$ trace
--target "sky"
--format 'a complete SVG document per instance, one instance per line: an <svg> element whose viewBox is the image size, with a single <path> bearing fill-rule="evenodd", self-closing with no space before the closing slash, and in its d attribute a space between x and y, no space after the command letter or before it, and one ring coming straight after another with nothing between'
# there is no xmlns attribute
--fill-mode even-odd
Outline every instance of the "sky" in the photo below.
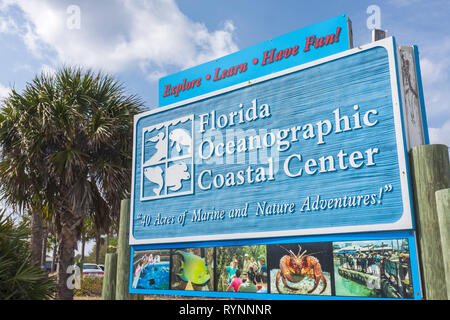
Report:
<svg viewBox="0 0 450 320"><path fill-rule="evenodd" d="M42 72L53 72L63 65L76 65L109 73L123 83L129 93L140 96L149 110L158 106L158 78L217 58L321 21L346 13L352 22L355 47L371 42L371 30L374 26L387 31L400 45L418 45L420 57L426 110L431 143L442 143L450 146L450 33L450 11L447 0L327 0L319 1L287 0L271 1L263 0L159 0L0 0L0 99L5 97L12 88L21 91L34 76Z"/></svg>
<svg viewBox="0 0 450 320"><path fill-rule="evenodd" d="M318 22L346 13L352 21L355 46L371 42L371 30L375 26L388 31L388 36L394 36L400 45L418 45L422 72L426 110L431 143L450 144L450 34L450 13L447 0L348 0L320 1L284 0L277 1L257 0L86 0L0 0L0 98L5 97L12 86L19 91L39 72L53 72L64 64L76 65L106 72L114 76L124 84L130 94L136 94L144 100L146 108L151 109L158 105L158 78L214 59Z"/></svg>

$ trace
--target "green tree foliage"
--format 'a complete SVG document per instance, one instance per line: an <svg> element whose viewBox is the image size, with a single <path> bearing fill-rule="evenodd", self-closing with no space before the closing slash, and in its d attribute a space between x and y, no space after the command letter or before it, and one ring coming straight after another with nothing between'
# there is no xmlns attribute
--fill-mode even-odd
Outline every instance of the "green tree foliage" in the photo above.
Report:
<svg viewBox="0 0 450 320"><path fill-rule="evenodd" d="M88 255L85 258L84 263L96 263L96 252L98 247L99 249L99 257L98 264L104 264L105 262L106 253L116 253L117 243L117 237L114 237L110 239L109 247L107 249L106 244L103 240L99 245L99 243L95 243Z"/></svg>
<svg viewBox="0 0 450 320"><path fill-rule="evenodd" d="M45 273L40 270L39 266L32 264L30 260L30 253L28 240L30 232L29 226L26 220L23 221L16 227L11 219L3 215L5 214L0 214L0 300L39 300L51 298L54 293L55 283L53 279L48 277Z"/></svg>
<svg viewBox="0 0 450 320"><path fill-rule="evenodd" d="M68 269L74 262L74 249L80 237L84 219L88 216L92 217L98 230L103 229L118 218L121 199L130 197L133 116L142 110L142 102L135 96L127 94L124 87L110 76L78 68L64 67L53 74L41 74L28 83L21 94L13 90L3 103L0 118L0 143L2 147L2 161L0 172L3 176L2 187L14 196L11 201L33 197L38 199L32 203L51 213L58 239L59 269L57 277L57 299L73 299L73 290L67 287Z"/></svg>

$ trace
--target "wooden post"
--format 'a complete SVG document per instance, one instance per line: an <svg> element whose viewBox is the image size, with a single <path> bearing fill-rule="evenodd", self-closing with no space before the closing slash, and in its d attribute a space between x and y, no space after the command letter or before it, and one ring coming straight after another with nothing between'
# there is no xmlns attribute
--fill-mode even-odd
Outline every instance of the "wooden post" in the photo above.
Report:
<svg viewBox="0 0 450 320"><path fill-rule="evenodd" d="M120 219L119 232L118 236L117 257L117 270L116 293L116 300L139 300L143 298L143 295L131 294L129 292L130 262L129 230L130 225L129 221L130 209L130 199L121 200Z"/></svg>
<svg viewBox="0 0 450 320"><path fill-rule="evenodd" d="M445 272L443 259L439 224L437 214L435 192L438 190L450 187L450 170L448 150L448 146L435 144L437 145L425 145L413 147L410 152L411 174L414 199L415 216L417 227L417 236L419 247L424 295L425 299L432 300L447 300L447 290L445 280Z"/></svg>
<svg viewBox="0 0 450 320"><path fill-rule="evenodd" d="M450 188L441 190L435 192L436 198L437 210L439 223L443 256L445 271L446 282L447 290L447 300L450 300Z"/></svg>
<svg viewBox="0 0 450 320"><path fill-rule="evenodd" d="M129 216L130 200L121 200L120 219L117 250L118 254L117 271L116 294L116 300L130 300L131 298L129 292L129 273L130 253L130 249L128 241L129 237Z"/></svg>
<svg viewBox="0 0 450 320"><path fill-rule="evenodd" d="M102 300L114 300L116 292L116 285L117 263L117 253L107 253L105 259L105 266L103 282L102 291Z"/></svg>
<svg viewBox="0 0 450 320"><path fill-rule="evenodd" d="M383 39L387 37L387 30L373 29L372 30L372 42L374 42Z"/></svg>

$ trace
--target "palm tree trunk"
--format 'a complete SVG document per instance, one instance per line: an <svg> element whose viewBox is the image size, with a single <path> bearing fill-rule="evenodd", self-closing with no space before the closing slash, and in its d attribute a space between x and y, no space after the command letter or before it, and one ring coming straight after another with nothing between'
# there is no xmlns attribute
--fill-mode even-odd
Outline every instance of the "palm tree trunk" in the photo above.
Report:
<svg viewBox="0 0 450 320"><path fill-rule="evenodd" d="M97 264L99 264L99 257L101 246L101 238L99 233L97 231L96 233L96 245L95 262Z"/></svg>
<svg viewBox="0 0 450 320"><path fill-rule="evenodd" d="M81 250L81 259L80 263L81 273L83 272L83 267L85 256L85 244L86 240L85 233L83 230L81 237L81 245L82 243Z"/></svg>
<svg viewBox="0 0 450 320"><path fill-rule="evenodd" d="M41 260L40 264L42 268L43 266L43 270L45 270L46 263L47 249L48 232L48 228L46 227L45 226L43 230L42 243Z"/></svg>
<svg viewBox="0 0 450 320"><path fill-rule="evenodd" d="M106 242L105 244L106 248L105 253L105 257L106 259L106 254L108 253L110 241L109 230L109 226L107 226L106 229Z"/></svg>
<svg viewBox="0 0 450 320"><path fill-rule="evenodd" d="M32 226L31 241L30 245L31 253L31 262L39 266L41 262L42 249L42 245L43 231L42 233L43 224L42 222L43 218L37 210L33 209L32 214L31 220Z"/></svg>
<svg viewBox="0 0 450 320"><path fill-rule="evenodd" d="M62 300L73 300L73 292L76 273L71 269L74 264L74 254L77 243L77 228L80 226L82 219L72 218L66 217L64 223L61 227L61 231L58 237L60 239L59 248L59 259L57 275L57 299Z"/></svg>
<svg viewBox="0 0 450 320"><path fill-rule="evenodd" d="M53 253L51 269L51 273L54 273L55 271L57 257L58 245L57 246L58 240L53 246Z"/></svg>

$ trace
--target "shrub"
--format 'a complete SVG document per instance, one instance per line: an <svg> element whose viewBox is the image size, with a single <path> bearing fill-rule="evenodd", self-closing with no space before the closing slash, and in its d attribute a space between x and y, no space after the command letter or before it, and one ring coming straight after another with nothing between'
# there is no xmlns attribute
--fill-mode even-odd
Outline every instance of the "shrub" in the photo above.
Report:
<svg viewBox="0 0 450 320"><path fill-rule="evenodd" d="M30 233L27 222L23 221L16 227L13 221L10 217L5 217L3 213L0 213L0 300L40 300L52 298L55 288L55 283L53 278L49 277L37 266L31 263L28 238Z"/></svg>
<svg viewBox="0 0 450 320"><path fill-rule="evenodd" d="M74 295L77 296L101 296L102 294L102 282L103 278L95 277L83 277L82 276L80 289L75 289L74 291Z"/></svg>

